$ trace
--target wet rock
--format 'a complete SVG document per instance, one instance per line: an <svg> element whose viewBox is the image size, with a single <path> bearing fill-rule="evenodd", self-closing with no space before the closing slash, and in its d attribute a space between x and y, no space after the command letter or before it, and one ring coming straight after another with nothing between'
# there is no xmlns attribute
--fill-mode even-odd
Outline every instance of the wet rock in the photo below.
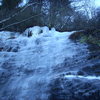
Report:
<svg viewBox="0 0 100 100"><path fill-rule="evenodd" d="M12 48L13 47L10 47L4 51L11 52Z"/></svg>
<svg viewBox="0 0 100 100"><path fill-rule="evenodd" d="M14 52L18 52L19 48L20 50L19 46L17 46L11 49L13 50L10 51Z"/></svg>
<svg viewBox="0 0 100 100"><path fill-rule="evenodd" d="M12 62L11 62L8 60L6 61L3 63L2 63L1 67L8 70L12 69L14 67Z"/></svg>
<svg viewBox="0 0 100 100"><path fill-rule="evenodd" d="M6 91L3 91L2 96L0 96L0 100L17 100L15 97L16 91L12 92L8 90L4 90Z"/></svg>
<svg viewBox="0 0 100 100"><path fill-rule="evenodd" d="M72 40L77 40L81 38L81 36L86 32L84 31L78 31L76 32L75 32L68 38Z"/></svg>
<svg viewBox="0 0 100 100"><path fill-rule="evenodd" d="M98 80L94 81L97 83L93 83L95 82L91 80L91 81L86 80L82 79L84 80L76 79L72 79L74 80L68 79L63 79L63 80L60 78L56 78L58 79L54 80L53 84L52 82L50 93L51 91L50 100L99 100L100 98L100 86L99 88L100 81Z"/></svg>
<svg viewBox="0 0 100 100"><path fill-rule="evenodd" d="M34 69L25 69L24 72L26 75L29 75L34 73Z"/></svg>
<svg viewBox="0 0 100 100"><path fill-rule="evenodd" d="M82 69L83 72L88 75L94 75L99 76L100 74L100 63L96 63L96 64L89 66L87 66L83 68Z"/></svg>
<svg viewBox="0 0 100 100"><path fill-rule="evenodd" d="M93 52L89 54L88 59L89 60L96 59L100 59L100 52Z"/></svg>
<svg viewBox="0 0 100 100"><path fill-rule="evenodd" d="M83 75L86 74L82 71L79 71L78 70L77 75Z"/></svg>
<svg viewBox="0 0 100 100"><path fill-rule="evenodd" d="M28 37L31 37L32 35L32 31L29 31L28 33Z"/></svg>
<svg viewBox="0 0 100 100"><path fill-rule="evenodd" d="M6 40L11 39L16 39L16 37L12 36L14 37L10 37Z"/></svg>
<svg viewBox="0 0 100 100"><path fill-rule="evenodd" d="M97 53L96 52L100 53L100 46L99 46L95 44L90 44L89 43L88 48L91 53L93 52Z"/></svg>
<svg viewBox="0 0 100 100"><path fill-rule="evenodd" d="M3 51L3 47L0 47L0 51Z"/></svg>
<svg viewBox="0 0 100 100"><path fill-rule="evenodd" d="M11 73L6 70L0 70L0 85L6 83L9 78L11 74Z"/></svg>

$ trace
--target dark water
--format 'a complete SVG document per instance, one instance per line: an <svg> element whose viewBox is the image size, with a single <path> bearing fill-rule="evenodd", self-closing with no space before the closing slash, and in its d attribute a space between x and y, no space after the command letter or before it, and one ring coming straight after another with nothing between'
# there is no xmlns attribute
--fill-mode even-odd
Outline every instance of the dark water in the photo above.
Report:
<svg viewBox="0 0 100 100"><path fill-rule="evenodd" d="M90 53L88 49L86 44L75 43L68 39L68 37L74 32L65 32L61 33L56 31L53 28L50 32L47 27L42 28L43 32L44 33L38 34L36 34L40 32L41 28L37 27L31 29L34 33L31 37L27 37L27 29L25 35L20 35L17 33L4 32L0 32L0 100L90 100L100 100L100 83L99 70L100 66L96 65L98 66L95 69L93 66L95 63L98 64L100 60L88 60L89 53ZM98 67L98 73L93 71L97 69Z"/></svg>

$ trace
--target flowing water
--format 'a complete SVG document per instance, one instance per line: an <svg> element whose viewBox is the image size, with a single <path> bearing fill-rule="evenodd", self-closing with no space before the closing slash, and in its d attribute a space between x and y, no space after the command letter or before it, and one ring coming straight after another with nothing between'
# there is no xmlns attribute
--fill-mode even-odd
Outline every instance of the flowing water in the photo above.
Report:
<svg viewBox="0 0 100 100"><path fill-rule="evenodd" d="M43 27L45 28L42 28L42 32L40 34L36 34L36 33L29 37L25 34L21 35L18 33L4 32L0 32L0 100L49 100L51 96L51 85L54 81L56 79L61 76L68 79L79 78L83 80L96 80L100 80L100 77L84 76L76 75L79 69L83 67L87 62L87 57L89 52L86 44L75 43L70 40L69 37L74 32L58 32L53 29L49 30L47 27ZM51 98L51 100L56 100L56 99ZM60 98L57 100L61 100Z"/></svg>

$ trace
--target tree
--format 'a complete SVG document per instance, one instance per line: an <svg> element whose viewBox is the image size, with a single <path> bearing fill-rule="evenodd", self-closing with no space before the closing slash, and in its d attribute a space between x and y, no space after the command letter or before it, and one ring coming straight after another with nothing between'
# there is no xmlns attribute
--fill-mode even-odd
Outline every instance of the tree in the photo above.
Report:
<svg viewBox="0 0 100 100"><path fill-rule="evenodd" d="M8 10L14 9L17 5L18 7L18 4L23 0L2 0L2 7L5 8L10 9Z"/></svg>

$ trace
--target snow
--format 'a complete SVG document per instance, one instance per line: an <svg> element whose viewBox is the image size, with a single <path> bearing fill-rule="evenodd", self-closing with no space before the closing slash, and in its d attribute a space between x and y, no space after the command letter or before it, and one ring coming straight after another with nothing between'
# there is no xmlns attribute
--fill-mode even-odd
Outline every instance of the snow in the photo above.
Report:
<svg viewBox="0 0 100 100"><path fill-rule="evenodd" d="M95 5L96 7L100 7L100 0L95 0Z"/></svg>
<svg viewBox="0 0 100 100"><path fill-rule="evenodd" d="M28 37L29 37L31 34L33 38L34 36L34 38L39 36L40 34L44 34L44 35L49 33L49 28L46 26L43 27L36 26L26 29L24 33L23 34Z"/></svg>
<svg viewBox="0 0 100 100"><path fill-rule="evenodd" d="M12 37L18 37L20 33L16 32L16 35L15 32L3 31L1 31L0 34L0 38L1 40L5 40Z"/></svg>
<svg viewBox="0 0 100 100"><path fill-rule="evenodd" d="M100 80L100 77L92 76L86 76L74 75L65 75L65 78L72 79L82 79L95 80Z"/></svg>
<svg viewBox="0 0 100 100"><path fill-rule="evenodd" d="M22 1L19 5L18 7L22 7L26 5L29 1L30 0L22 0Z"/></svg>
<svg viewBox="0 0 100 100"><path fill-rule="evenodd" d="M32 27L25 30L24 35L28 37L30 33L33 37L36 37L39 33L40 35L41 29L39 26L34 26L36 27Z"/></svg>

